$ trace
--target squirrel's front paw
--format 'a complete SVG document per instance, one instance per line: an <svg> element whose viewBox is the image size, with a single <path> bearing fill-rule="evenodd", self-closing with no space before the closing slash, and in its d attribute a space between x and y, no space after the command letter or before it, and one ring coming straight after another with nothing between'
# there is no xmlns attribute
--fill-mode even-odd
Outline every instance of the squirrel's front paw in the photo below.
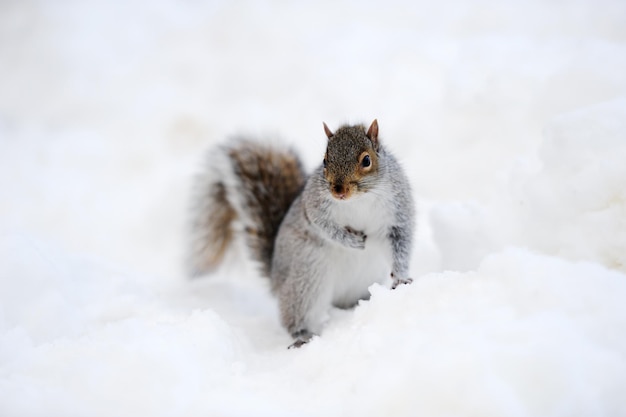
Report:
<svg viewBox="0 0 626 417"><path fill-rule="evenodd" d="M358 231L346 226L345 229L347 233L346 235L348 238L348 246L358 249L365 249L365 242L367 237L362 231Z"/></svg>
<svg viewBox="0 0 626 417"><path fill-rule="evenodd" d="M396 278L392 272L391 276L393 280L392 286L391 289L395 289L400 285L406 284L410 284L414 281L413 280L412 278Z"/></svg>

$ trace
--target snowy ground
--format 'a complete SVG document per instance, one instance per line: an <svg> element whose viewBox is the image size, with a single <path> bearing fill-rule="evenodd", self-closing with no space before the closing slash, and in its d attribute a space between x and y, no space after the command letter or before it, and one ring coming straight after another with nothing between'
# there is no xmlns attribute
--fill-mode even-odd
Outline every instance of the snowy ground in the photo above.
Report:
<svg viewBox="0 0 626 417"><path fill-rule="evenodd" d="M17 1L0 2L0 416L356 416L626 416L626 21L626 3L620 0L595 1L319 2ZM188 282L183 272L185 214L191 180L209 145L239 132L282 137L301 151L309 168L319 162L324 148L323 121L333 128L346 121L367 123L379 119L382 140L403 160L419 199L420 221L412 268L414 283L394 291L372 286L372 298L352 311L336 311L323 336L299 350L285 350L290 338L279 325L274 299L252 265L233 261L211 278Z"/></svg>

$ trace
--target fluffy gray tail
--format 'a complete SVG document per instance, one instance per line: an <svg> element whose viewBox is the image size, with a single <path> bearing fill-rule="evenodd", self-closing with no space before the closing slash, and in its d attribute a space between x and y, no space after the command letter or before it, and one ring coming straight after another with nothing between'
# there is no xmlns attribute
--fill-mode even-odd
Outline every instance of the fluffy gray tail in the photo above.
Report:
<svg viewBox="0 0 626 417"><path fill-rule="evenodd" d="M213 271L221 262L233 239L235 233L234 222L241 222L244 231L246 242L254 259L260 263L264 275L269 278L274 247L274 242L280 225L291 204L303 188L305 177L300 160L291 149L283 149L246 140L237 140L231 145L221 146L211 149L208 155L205 171L198 177L194 185L191 227L191 241L189 259L190 273L195 276Z"/></svg>

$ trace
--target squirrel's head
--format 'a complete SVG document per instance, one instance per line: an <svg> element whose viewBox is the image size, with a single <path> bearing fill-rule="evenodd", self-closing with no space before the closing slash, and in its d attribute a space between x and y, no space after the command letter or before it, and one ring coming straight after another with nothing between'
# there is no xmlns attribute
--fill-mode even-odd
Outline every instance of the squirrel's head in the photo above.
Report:
<svg viewBox="0 0 626 417"><path fill-rule="evenodd" d="M329 185L331 195L337 200L345 200L357 194L367 192L372 185L378 171L378 154L379 148L377 120L374 120L366 132L364 125L342 126L334 133L324 124L324 129L328 138L328 142L323 164L323 170L324 176Z"/></svg>

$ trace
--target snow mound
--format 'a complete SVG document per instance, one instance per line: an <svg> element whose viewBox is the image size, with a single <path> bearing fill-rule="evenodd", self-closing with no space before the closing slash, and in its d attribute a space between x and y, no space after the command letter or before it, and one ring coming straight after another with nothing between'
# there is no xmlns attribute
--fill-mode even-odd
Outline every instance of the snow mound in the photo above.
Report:
<svg viewBox="0 0 626 417"><path fill-rule="evenodd" d="M270 349L256 349L247 332L210 309L177 309L175 294L190 287L182 285L178 289L149 294L121 278L113 286L107 270L87 261L88 267L77 268L74 260L55 255L56 263L65 273L48 274L49 264L28 265L31 275L47 279L52 285L33 285L32 278L13 286L31 292L32 303L57 297L56 305L65 305L37 318L23 316L24 310L39 311L37 306L3 302L2 362L0 384L3 394L0 409L3 415L78 415L248 415L262 409L266 415L414 415L415 409L429 415L622 415L626 410L620 394L626 382L626 365L622 359L626 346L626 335L616 330L626 327L626 276L596 264L570 262L516 248L488 256L476 271L429 274L394 291L373 285L371 301L363 302L352 312L336 311L326 333L298 351L286 350L287 336L278 337ZM4 244L0 257L3 264L16 256ZM120 312L120 300L132 300L133 311ZM32 254L24 245L17 251L30 258ZM279 332L274 321L266 331L270 334ZM56 332L47 341L42 328ZM13 272L24 278L30 275L13 267ZM73 273L80 272L83 283L77 283ZM87 294L81 286L88 285L95 291ZM44 257L51 252L39 248Z"/></svg>
<svg viewBox="0 0 626 417"><path fill-rule="evenodd" d="M567 259L599 262L608 267L626 272L626 105L626 98L601 103L557 116L546 127L536 160L532 159L520 160L513 168L505 185L492 198L482 202L474 201L439 202L431 208L428 219L434 240L440 250L442 268L467 271L474 269L486 255L512 244L530 248Z"/></svg>
<svg viewBox="0 0 626 417"><path fill-rule="evenodd" d="M574 259L585 259L600 262L612 268L626 270L626 98L592 106L559 116L547 127L544 141L540 151L541 170L527 179L518 197L521 205L522 236L531 246L553 254Z"/></svg>

